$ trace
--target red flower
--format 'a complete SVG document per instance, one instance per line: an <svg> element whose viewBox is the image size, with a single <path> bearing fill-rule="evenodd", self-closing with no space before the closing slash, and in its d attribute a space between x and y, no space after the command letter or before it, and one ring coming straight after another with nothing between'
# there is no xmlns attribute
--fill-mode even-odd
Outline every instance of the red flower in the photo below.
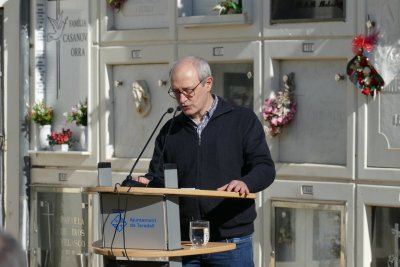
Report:
<svg viewBox="0 0 400 267"><path fill-rule="evenodd" d="M364 57L363 56L360 60L360 65L364 67L365 66L366 66L368 62L366 58Z"/></svg>
<svg viewBox="0 0 400 267"><path fill-rule="evenodd" d="M66 144L71 145L72 141L72 133L70 129L62 129L62 131L60 132L53 132L49 135L48 136L48 140L50 145L62 144Z"/></svg>
<svg viewBox="0 0 400 267"><path fill-rule="evenodd" d="M370 95L370 89L366 87L362 90L362 94L366 95Z"/></svg>
<svg viewBox="0 0 400 267"><path fill-rule="evenodd" d="M353 53L355 54L359 53L364 50L368 52L372 52L374 50L376 42L379 32L373 32L373 33L365 37L362 35L361 34L354 38L352 42L353 48Z"/></svg>

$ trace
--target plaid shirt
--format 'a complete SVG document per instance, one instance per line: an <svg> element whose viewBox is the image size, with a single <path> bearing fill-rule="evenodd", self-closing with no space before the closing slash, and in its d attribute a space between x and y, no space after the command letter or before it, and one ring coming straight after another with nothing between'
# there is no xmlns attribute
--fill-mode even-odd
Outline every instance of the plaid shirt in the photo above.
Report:
<svg viewBox="0 0 400 267"><path fill-rule="evenodd" d="M196 124L195 120L191 119L193 123L193 125L199 137L201 137L201 134L204 128L205 128L213 114L216 109L218 102L218 96L217 98L214 94L213 97L214 99L212 105L205 115L202 119L200 123Z"/></svg>

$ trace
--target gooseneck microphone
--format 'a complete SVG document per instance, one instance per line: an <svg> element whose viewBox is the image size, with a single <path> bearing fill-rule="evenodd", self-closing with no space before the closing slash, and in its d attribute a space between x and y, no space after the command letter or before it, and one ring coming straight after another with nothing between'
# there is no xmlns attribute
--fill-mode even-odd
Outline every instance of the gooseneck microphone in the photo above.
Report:
<svg viewBox="0 0 400 267"><path fill-rule="evenodd" d="M167 110L161 117L157 124L140 153L133 165L129 173L121 185L124 186L132 186L145 187L146 185L133 180L132 178L132 174L137 164L143 153L147 147L149 143L166 114L171 113L175 110L171 107L167 109Z"/></svg>
<svg viewBox="0 0 400 267"><path fill-rule="evenodd" d="M156 172L160 167L160 165L163 160L163 157L167 142L167 140L170 134L176 115L177 112L181 111L181 107L179 105L175 110L172 119L165 137L164 143L162 148L157 166L155 170ZM148 186L151 187L156 187L161 188L165 186L165 181L161 180L159 177L155 177L149 182Z"/></svg>

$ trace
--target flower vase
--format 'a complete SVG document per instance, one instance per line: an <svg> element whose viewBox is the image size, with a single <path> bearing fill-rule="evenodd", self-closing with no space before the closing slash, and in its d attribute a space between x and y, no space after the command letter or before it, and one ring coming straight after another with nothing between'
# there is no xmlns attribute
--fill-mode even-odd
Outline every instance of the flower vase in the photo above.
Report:
<svg viewBox="0 0 400 267"><path fill-rule="evenodd" d="M49 149L50 145L49 147L48 135L52 134L51 133L51 125L38 125L40 126L36 128L38 129L37 136L37 145L39 150L45 150Z"/></svg>
<svg viewBox="0 0 400 267"><path fill-rule="evenodd" d="M78 151L86 151L88 147L87 144L88 140L87 136L88 130L86 126L80 126L80 133L79 133L77 147L76 147Z"/></svg>
<svg viewBox="0 0 400 267"><path fill-rule="evenodd" d="M67 152L69 149L69 145L67 144L57 144L52 146L53 150L53 151L62 152Z"/></svg>

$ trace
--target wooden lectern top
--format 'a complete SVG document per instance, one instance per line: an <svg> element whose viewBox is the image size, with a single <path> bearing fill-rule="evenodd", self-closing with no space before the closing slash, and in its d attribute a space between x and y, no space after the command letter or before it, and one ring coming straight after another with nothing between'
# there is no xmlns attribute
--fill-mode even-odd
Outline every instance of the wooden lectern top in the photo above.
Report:
<svg viewBox="0 0 400 267"><path fill-rule="evenodd" d="M177 257L195 255L214 253L232 250L236 248L236 243L213 242L209 242L206 246L193 247L189 241L182 241L182 248L177 250L156 250L148 249L112 248L103 248L101 245L101 240L100 240L93 243L93 247L94 253L106 256L127 257L125 256L142 258L165 257Z"/></svg>
<svg viewBox="0 0 400 267"><path fill-rule="evenodd" d="M253 199L257 198L255 193L251 193L247 195L241 195L237 192L233 192L210 190L191 189L187 189L179 188L181 189L169 188L161 188L139 187L112 187L99 186L95 187L89 187L85 188L85 191L91 193L118 193L122 194L145 195L170 195L190 197L213 197L232 198Z"/></svg>

